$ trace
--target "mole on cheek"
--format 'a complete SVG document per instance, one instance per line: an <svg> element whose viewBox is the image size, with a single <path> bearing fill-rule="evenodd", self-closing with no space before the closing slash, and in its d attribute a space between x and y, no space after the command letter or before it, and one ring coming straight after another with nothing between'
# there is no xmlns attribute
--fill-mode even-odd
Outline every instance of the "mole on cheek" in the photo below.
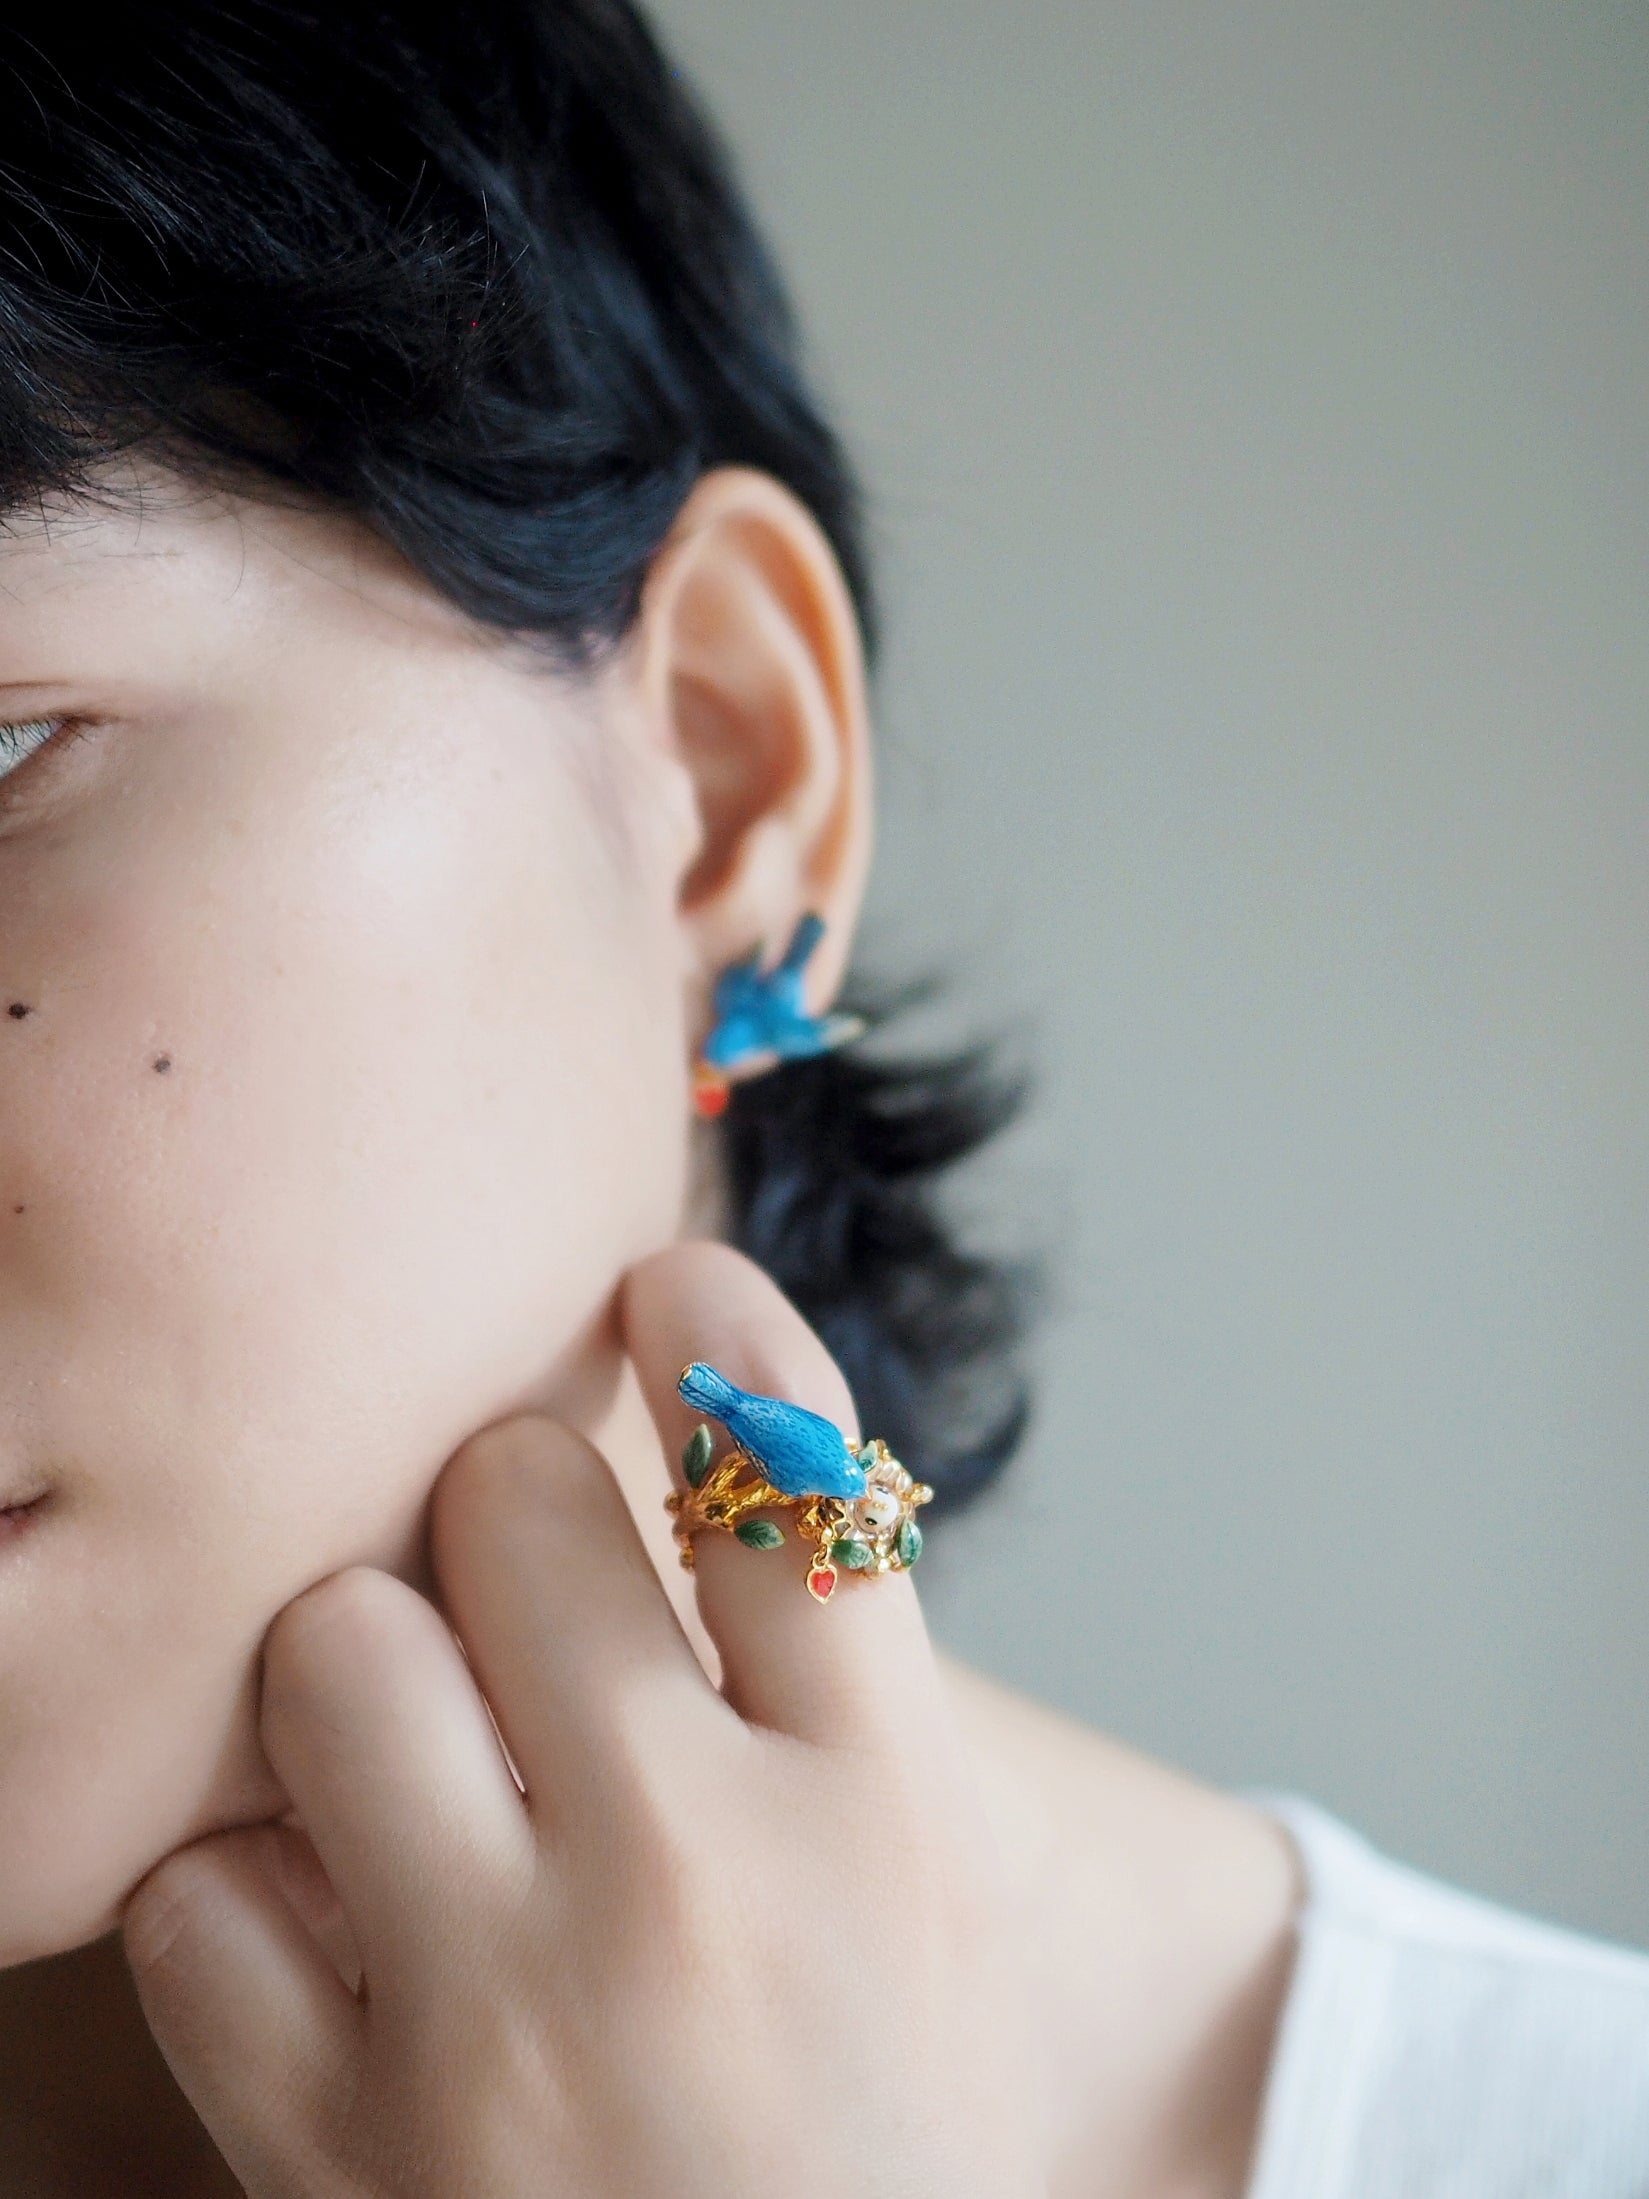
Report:
<svg viewBox="0 0 1649 2199"><path fill-rule="evenodd" d="M8 1011L12 1018L20 1020L32 1013L30 1005L19 1002L12 1002ZM168 1073L173 1065L170 1055L160 1055L153 1060L152 1067L158 1073Z"/></svg>
<svg viewBox="0 0 1649 2199"><path fill-rule="evenodd" d="M21 1020L32 1012L30 1005L22 1002L11 1002L7 1013L14 1019ZM27 1211L24 1203L17 1203L13 1208L14 1215L21 1216Z"/></svg>
<svg viewBox="0 0 1649 2199"><path fill-rule="evenodd" d="M8 1008L8 1013L13 1019L22 1020L33 1012L30 1005L22 1002L11 1002ZM154 1058L153 1067L158 1072L168 1072L172 1066L171 1057L165 1055ZM13 1215L20 1216L26 1212L25 1204L14 1204Z"/></svg>

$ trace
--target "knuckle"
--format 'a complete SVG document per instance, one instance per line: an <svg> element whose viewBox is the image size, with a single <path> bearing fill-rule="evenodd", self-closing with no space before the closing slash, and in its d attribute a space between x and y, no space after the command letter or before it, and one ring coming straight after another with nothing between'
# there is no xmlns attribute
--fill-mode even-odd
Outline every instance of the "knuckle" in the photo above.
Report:
<svg viewBox="0 0 1649 2199"><path fill-rule="evenodd" d="M122 1943L133 1975L142 1980L178 1968L187 1958L205 1904L215 1886L216 1871L207 1856L187 1848L170 1855L148 1873L128 1899L121 1920Z"/></svg>
<svg viewBox="0 0 1649 2199"><path fill-rule="evenodd" d="M729 1825L729 1779L715 1776L731 1770L719 1750L706 1749L710 1762L684 1757L679 1717L657 1690L639 1684L618 1687L604 1706L598 1806L589 1812L585 1860L616 1893L610 1912L621 1941L660 1947L675 1938L691 1937L717 1903L726 1870L721 1839L706 1828Z"/></svg>
<svg viewBox="0 0 1649 2199"><path fill-rule="evenodd" d="M541 1440L541 1431L554 1425L544 1415L531 1412L516 1412L491 1422L470 1434L452 1451L444 1475L481 1481L500 1474L507 1476L533 1456Z"/></svg>
<svg viewBox="0 0 1649 2199"><path fill-rule="evenodd" d="M614 1880L624 1890L614 1918L631 1961L650 1973L662 1966L672 1974L695 1966L706 1952L723 1944L727 1936L720 1917L722 1904L713 1874L706 1867L702 1841L676 1813L655 1809L644 1813L631 1810Z"/></svg>
<svg viewBox="0 0 1649 2199"><path fill-rule="evenodd" d="M320 1689L340 1658L358 1660L393 1628L408 1590L391 1576L367 1565L352 1565L326 1577L300 1593L277 1613L265 1634L263 1654L263 1700L302 1700Z"/></svg>
<svg viewBox="0 0 1649 2199"><path fill-rule="evenodd" d="M574 1431L539 1413L521 1413L478 1430L453 1452L437 1481L431 1507L436 1534L450 1533L450 1518L457 1511L483 1518L499 1509L550 1502L558 1508L601 1502L611 1481L610 1471L596 1449Z"/></svg>
<svg viewBox="0 0 1649 2199"><path fill-rule="evenodd" d="M660 1686L656 1674L642 1667L613 1674L606 1692L602 1730L602 1753L607 1776L615 1779L645 1813L663 1822L679 1814L685 1795L695 1784L694 1769L684 1747L681 1706L674 1690Z"/></svg>
<svg viewBox="0 0 1649 2199"><path fill-rule="evenodd" d="M536 1488L537 1499L554 1513L558 1525L568 1527L577 1535L609 1532L626 1508L609 1464L595 1448L570 1431L557 1430L563 1440L542 1458Z"/></svg>

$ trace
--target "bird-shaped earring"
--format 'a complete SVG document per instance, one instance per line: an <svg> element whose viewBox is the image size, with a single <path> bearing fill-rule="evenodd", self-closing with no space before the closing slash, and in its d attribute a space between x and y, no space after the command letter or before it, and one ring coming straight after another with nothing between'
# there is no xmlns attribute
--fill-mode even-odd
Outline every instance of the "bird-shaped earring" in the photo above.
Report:
<svg viewBox="0 0 1649 2199"><path fill-rule="evenodd" d="M862 1018L844 1013L810 1016L802 1000L806 966L826 931L823 918L812 911L802 916L780 961L769 971L763 971L761 949L724 971L716 984L713 1001L715 1020L694 1067L694 1106L703 1117L718 1117L728 1105L733 1071L751 1073L784 1060L806 1058L826 1052L859 1036L866 1027Z"/></svg>

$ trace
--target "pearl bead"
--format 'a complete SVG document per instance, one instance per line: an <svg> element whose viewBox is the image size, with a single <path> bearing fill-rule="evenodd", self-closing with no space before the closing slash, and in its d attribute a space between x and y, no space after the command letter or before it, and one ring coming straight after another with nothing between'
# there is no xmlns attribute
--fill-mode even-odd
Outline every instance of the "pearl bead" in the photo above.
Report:
<svg viewBox="0 0 1649 2199"><path fill-rule="evenodd" d="M860 1522L869 1532L883 1534L891 1531L899 1522L903 1510L898 1497L892 1490L873 1486L864 1498L858 1501L856 1508Z"/></svg>

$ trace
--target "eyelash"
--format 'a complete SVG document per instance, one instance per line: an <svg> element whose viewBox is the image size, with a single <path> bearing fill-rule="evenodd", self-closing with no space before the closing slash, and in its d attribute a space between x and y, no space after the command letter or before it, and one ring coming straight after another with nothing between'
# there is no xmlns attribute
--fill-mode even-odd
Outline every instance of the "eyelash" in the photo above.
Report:
<svg viewBox="0 0 1649 2199"><path fill-rule="evenodd" d="M85 729L78 721L65 716L16 721L0 721L0 804L7 800L6 783L36 757L55 743L66 745L81 737ZM32 747L20 748L21 739L36 734L43 736Z"/></svg>

